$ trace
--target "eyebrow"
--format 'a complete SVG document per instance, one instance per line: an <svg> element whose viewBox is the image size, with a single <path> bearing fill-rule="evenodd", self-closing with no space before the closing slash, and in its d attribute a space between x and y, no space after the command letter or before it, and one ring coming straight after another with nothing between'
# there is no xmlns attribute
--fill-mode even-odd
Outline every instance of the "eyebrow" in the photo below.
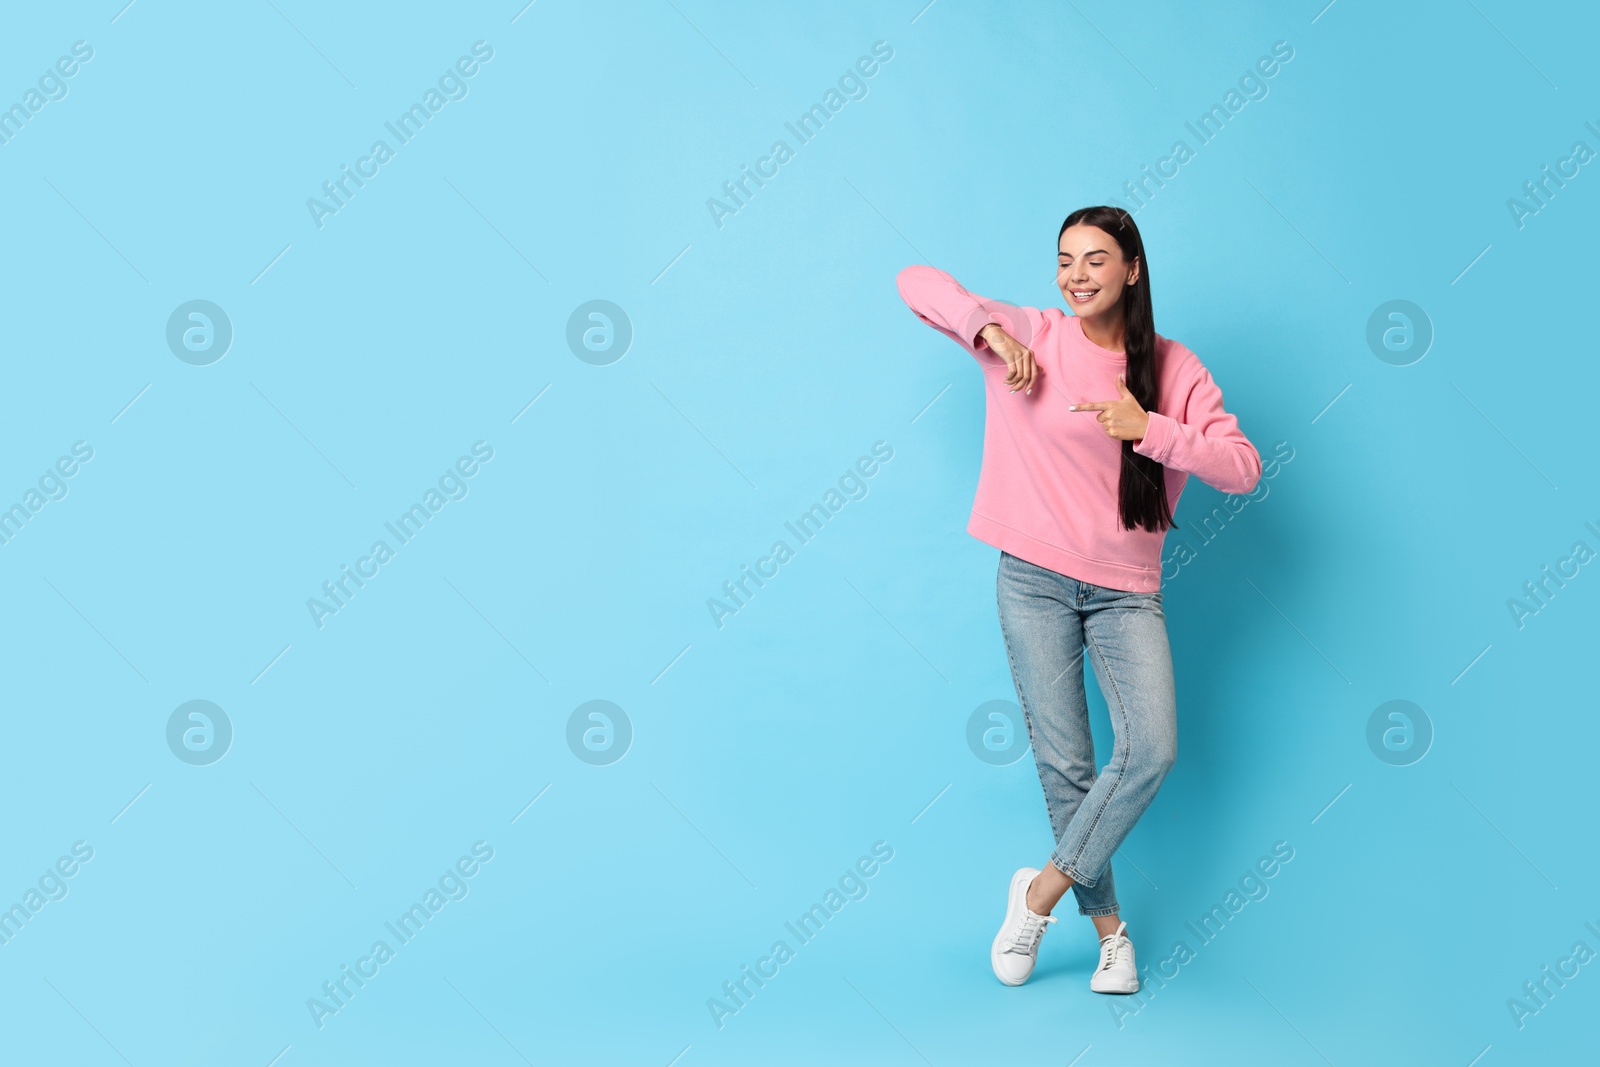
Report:
<svg viewBox="0 0 1600 1067"><path fill-rule="evenodd" d="M1087 256L1098 255L1104 255L1109 254L1104 250L1096 249L1083 253ZM1062 251L1058 251L1058 257L1070 257L1071 253Z"/></svg>

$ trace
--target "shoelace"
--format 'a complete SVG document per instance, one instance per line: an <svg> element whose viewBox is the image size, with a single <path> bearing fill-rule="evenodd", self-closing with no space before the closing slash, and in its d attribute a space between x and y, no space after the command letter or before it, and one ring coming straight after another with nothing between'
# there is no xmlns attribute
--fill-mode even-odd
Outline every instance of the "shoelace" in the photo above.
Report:
<svg viewBox="0 0 1600 1067"><path fill-rule="evenodd" d="M1053 915L1039 915L1026 911L1017 931L1005 951L1029 955L1034 953L1047 923L1056 923L1057 917Z"/></svg>
<svg viewBox="0 0 1600 1067"><path fill-rule="evenodd" d="M1105 970L1115 965L1122 952L1124 946L1131 946L1131 942L1125 935L1117 934L1108 937L1101 942L1102 956L1098 970Z"/></svg>

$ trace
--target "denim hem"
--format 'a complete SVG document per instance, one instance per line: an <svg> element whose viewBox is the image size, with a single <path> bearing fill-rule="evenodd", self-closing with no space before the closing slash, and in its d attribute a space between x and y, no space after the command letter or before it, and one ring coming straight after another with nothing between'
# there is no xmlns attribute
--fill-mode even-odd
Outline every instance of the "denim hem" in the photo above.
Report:
<svg viewBox="0 0 1600 1067"><path fill-rule="evenodd" d="M1107 907L1087 910L1080 906L1078 909L1080 915L1092 917L1100 917L1118 914L1120 910L1118 905L1113 904Z"/></svg>
<svg viewBox="0 0 1600 1067"><path fill-rule="evenodd" d="M1056 856L1052 855L1051 862L1058 870L1074 882L1087 888L1093 888L1098 879L1087 879L1068 866L1062 864Z"/></svg>

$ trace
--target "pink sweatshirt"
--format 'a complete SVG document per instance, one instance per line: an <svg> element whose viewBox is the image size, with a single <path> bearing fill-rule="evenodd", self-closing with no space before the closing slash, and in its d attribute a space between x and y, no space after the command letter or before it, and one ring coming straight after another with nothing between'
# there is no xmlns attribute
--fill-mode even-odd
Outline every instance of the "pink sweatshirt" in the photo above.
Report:
<svg viewBox="0 0 1600 1067"><path fill-rule="evenodd" d="M1080 320L1059 308L1036 309L973 296L946 272L923 264L903 269L896 278L900 294L919 319L961 344L980 364L986 387L986 418L983 457L968 532L976 538L1034 564L1104 588L1141 592L1159 591L1164 531L1124 530L1117 516L1122 441L1108 437L1093 411L1069 411L1069 404L1119 399L1117 377L1126 367L1126 355L1102 348L1085 337ZM1174 514L1189 473L1222 492L1249 493L1262 475L1260 455L1223 406L1222 393L1198 358L1181 343L1156 335L1160 410L1149 410L1146 436L1133 445L1135 451L1163 463L1168 501ZM976 334L987 323L996 323L1034 352L1039 374L1031 394L1008 391L1005 361Z"/></svg>

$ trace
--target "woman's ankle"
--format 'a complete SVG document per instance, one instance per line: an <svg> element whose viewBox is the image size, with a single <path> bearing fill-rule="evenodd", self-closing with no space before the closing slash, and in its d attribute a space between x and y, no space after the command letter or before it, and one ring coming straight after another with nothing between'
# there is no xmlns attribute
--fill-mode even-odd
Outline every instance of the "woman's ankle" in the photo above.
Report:
<svg viewBox="0 0 1600 1067"><path fill-rule="evenodd" d="M1116 912L1106 916L1090 916L1095 927L1097 936L1102 940L1116 933L1122 922ZM1123 934L1131 939L1131 935L1124 929Z"/></svg>
<svg viewBox="0 0 1600 1067"><path fill-rule="evenodd" d="M1026 906L1036 914L1048 915L1072 885L1072 879L1050 863L1030 881L1025 897ZM1044 905L1043 909L1035 906L1035 902Z"/></svg>

